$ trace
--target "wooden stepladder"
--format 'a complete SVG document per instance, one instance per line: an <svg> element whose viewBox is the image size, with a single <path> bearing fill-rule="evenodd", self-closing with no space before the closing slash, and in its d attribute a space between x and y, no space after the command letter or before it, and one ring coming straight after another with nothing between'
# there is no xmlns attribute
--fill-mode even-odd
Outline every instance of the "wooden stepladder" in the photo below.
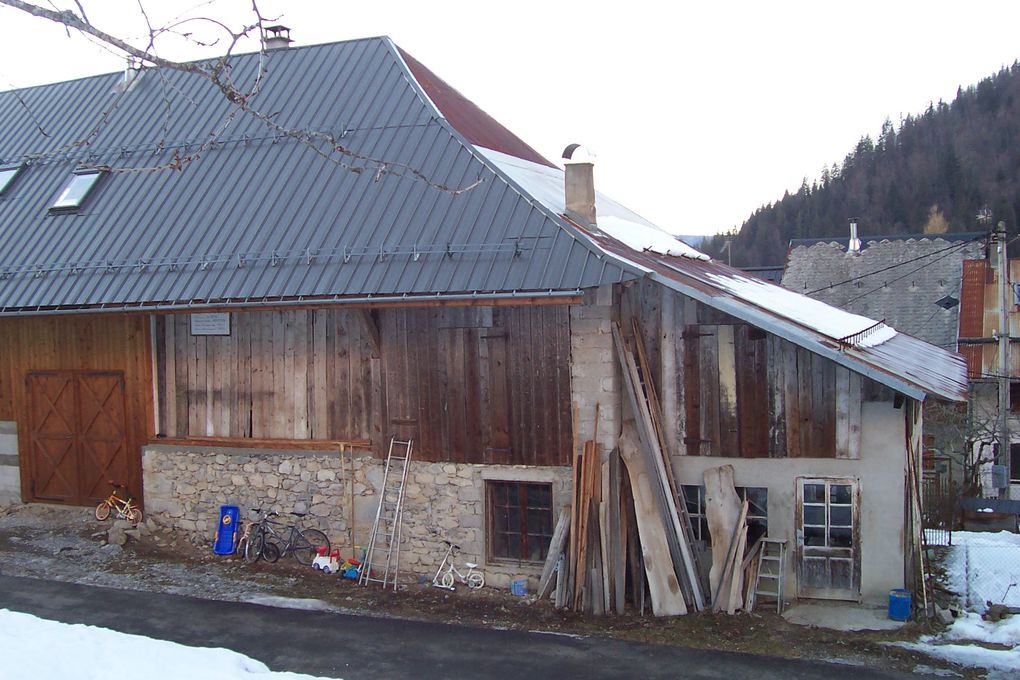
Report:
<svg viewBox="0 0 1020 680"><path fill-rule="evenodd" d="M371 582L381 583L384 589L391 585L395 591L397 586L404 492L413 446L413 439L401 440L392 436L385 465L379 502L358 584L365 585Z"/></svg>
<svg viewBox="0 0 1020 680"><path fill-rule="evenodd" d="M777 613L782 613L784 595L783 578L785 568L786 546L786 539L778 539L762 538L758 559L758 567L754 585L753 596L755 600L760 596L772 597L776 599ZM753 610L755 603L753 599L749 608Z"/></svg>

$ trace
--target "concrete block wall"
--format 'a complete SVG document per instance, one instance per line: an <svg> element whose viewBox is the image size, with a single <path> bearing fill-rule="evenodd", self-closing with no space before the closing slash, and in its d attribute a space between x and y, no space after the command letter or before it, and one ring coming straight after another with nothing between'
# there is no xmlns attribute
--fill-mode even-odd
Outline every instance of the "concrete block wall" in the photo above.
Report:
<svg viewBox="0 0 1020 680"><path fill-rule="evenodd" d="M18 503L21 499L19 454L16 423L11 421L0 421L0 505Z"/></svg>
<svg viewBox="0 0 1020 680"><path fill-rule="evenodd" d="M598 440L606 452L615 447L621 426L621 378L612 335L614 304L617 294L613 287L608 285L586 292L583 304L570 307L571 356L571 398L578 408L578 441L583 442L591 439L595 429L595 406L599 404Z"/></svg>
<svg viewBox="0 0 1020 680"><path fill-rule="evenodd" d="M213 542L221 504L238 505L243 518L251 518L250 508L260 507L275 510L286 520L291 511L308 513L301 524L322 529L345 558L350 556L351 476L349 457L342 462L337 452L199 447L185 448L168 445L151 445L142 452L146 515L158 524L191 533L199 544ZM400 558L401 581L413 581L418 576L432 576L443 558L446 537L463 547L457 563L478 562L489 586L508 587L511 580L528 577L530 589L536 588L543 564L486 559L485 485L487 480L547 482L552 484L554 515L570 500L570 468L433 463L412 460L406 487ZM385 462L364 453L355 453L353 477L356 544L363 547L368 541L377 509Z"/></svg>

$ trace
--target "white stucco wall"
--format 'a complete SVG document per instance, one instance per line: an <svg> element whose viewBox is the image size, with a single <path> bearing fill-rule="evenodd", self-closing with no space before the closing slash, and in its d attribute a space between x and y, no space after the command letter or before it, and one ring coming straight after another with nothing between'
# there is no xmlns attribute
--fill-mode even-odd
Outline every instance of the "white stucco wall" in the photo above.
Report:
<svg viewBox="0 0 1020 680"><path fill-rule="evenodd" d="M876 604L887 603L889 589L903 587L904 576L905 490L906 451L904 411L894 408L892 403L864 403L862 413L861 460L843 460L820 458L749 459L694 456L677 456L672 459L679 484L703 485L704 470L726 464L734 465L736 486L768 487L768 529L770 538L787 539L789 557L785 584L787 600L797 597L795 514L797 477L850 477L859 481L861 508L860 528L861 542L861 597L864 602Z"/></svg>

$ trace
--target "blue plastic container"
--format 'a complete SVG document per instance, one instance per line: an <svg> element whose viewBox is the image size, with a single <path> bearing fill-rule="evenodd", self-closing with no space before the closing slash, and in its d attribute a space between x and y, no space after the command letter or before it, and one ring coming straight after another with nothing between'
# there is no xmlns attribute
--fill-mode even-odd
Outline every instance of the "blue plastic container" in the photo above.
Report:
<svg viewBox="0 0 1020 680"><path fill-rule="evenodd" d="M906 621L911 617L912 599L911 593L907 590L903 589L892 589L889 594L888 618L897 621Z"/></svg>
<svg viewBox="0 0 1020 680"><path fill-rule="evenodd" d="M520 579L511 581L511 594L515 596L526 596L528 593L527 583L528 584L527 579Z"/></svg>
<svg viewBox="0 0 1020 680"><path fill-rule="evenodd" d="M214 553L220 555L231 555L235 553L236 549L237 534L239 514L239 507L232 505L223 505L220 509L220 517L214 549Z"/></svg>

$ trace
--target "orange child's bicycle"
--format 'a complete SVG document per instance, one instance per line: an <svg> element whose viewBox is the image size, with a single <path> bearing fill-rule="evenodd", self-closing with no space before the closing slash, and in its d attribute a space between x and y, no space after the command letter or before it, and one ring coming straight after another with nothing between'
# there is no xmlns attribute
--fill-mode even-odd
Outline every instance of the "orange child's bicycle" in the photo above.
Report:
<svg viewBox="0 0 1020 680"><path fill-rule="evenodd" d="M110 484L113 488L108 498L98 504L95 510L95 516L97 520L104 521L109 518L112 512L116 512L118 519L125 519L135 525L139 524L142 520L142 512L128 493L125 487L110 480ZM126 500L117 495L118 489L123 490L127 496Z"/></svg>

